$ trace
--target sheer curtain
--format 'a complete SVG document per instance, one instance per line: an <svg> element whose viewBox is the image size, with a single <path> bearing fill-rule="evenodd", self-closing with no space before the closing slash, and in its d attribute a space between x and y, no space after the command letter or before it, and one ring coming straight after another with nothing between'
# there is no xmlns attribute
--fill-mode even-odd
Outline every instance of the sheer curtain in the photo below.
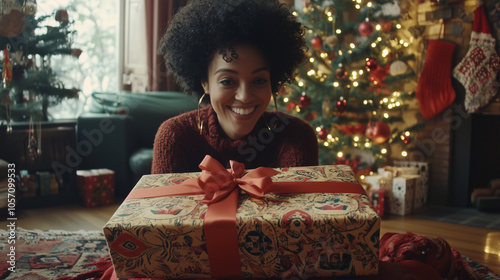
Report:
<svg viewBox="0 0 500 280"><path fill-rule="evenodd" d="M159 42L161 38L167 29L168 25L176 11L187 3L187 0L144 0L146 8L147 47L148 80L147 89L149 91L180 91L179 87L175 82L172 76L168 74L165 63L162 56L157 54Z"/></svg>

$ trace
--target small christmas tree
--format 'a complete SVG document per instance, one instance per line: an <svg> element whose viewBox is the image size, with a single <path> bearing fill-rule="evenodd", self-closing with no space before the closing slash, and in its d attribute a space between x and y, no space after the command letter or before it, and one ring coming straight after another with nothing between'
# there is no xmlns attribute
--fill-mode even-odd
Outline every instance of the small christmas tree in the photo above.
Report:
<svg viewBox="0 0 500 280"><path fill-rule="evenodd" d="M62 9L47 15L36 16L36 2L32 0L19 1L15 0L5 0L0 14L0 21L7 24L0 31L0 46L3 50L3 57L1 61L2 81L0 85L0 100L2 107L0 111L0 119L6 119L9 127L11 119L24 120L32 119L37 120L48 120L47 108L54 105L66 98L77 98L79 90L74 88L66 89L51 68L51 55L65 55L79 57L81 50L71 48L74 32L71 28L72 22L69 21L67 11ZM53 17L58 23L57 27L44 24L48 19Z"/></svg>
<svg viewBox="0 0 500 280"><path fill-rule="evenodd" d="M421 122L411 125L405 124L404 113L413 107L418 114L418 105L415 101L414 87L416 83L416 75L406 63L414 57L406 52L407 42L398 37L400 11L398 5L392 1L356 1L334 0L317 1L311 0L294 13L307 28L306 41L308 45L307 60L299 69L295 83L282 90L278 97L280 106L285 107L286 111L307 120L316 129L320 146L320 164L350 164L355 172L374 168L388 161L396 145L402 145L403 156L405 145L412 141L415 131L424 126Z"/></svg>

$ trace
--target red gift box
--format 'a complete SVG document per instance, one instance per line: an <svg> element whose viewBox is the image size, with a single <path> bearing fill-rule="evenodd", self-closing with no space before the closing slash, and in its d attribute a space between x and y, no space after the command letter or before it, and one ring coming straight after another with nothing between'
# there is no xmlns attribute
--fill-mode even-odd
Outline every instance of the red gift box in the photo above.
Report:
<svg viewBox="0 0 500 280"><path fill-rule="evenodd" d="M114 192L115 178L114 171L107 169L95 169L91 170L77 170L77 180L80 197L83 203L87 207L92 207L110 204L114 202Z"/></svg>

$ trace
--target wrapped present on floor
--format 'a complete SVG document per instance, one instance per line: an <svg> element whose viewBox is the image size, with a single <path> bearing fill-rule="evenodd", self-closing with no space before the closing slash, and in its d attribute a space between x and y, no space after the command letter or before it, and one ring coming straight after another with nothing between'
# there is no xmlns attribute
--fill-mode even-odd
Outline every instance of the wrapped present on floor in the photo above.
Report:
<svg viewBox="0 0 500 280"><path fill-rule="evenodd" d="M21 182L20 188L22 197L36 197L37 195L37 186L36 175L34 174L30 174L28 170L20 170L20 174Z"/></svg>
<svg viewBox="0 0 500 280"><path fill-rule="evenodd" d="M92 207L110 204L114 202L114 196L115 176L114 171L107 169L95 169L91 170L77 170L77 181L80 197L83 203L87 207Z"/></svg>
<svg viewBox="0 0 500 280"><path fill-rule="evenodd" d="M397 167L416 168L417 170L417 175L421 176L420 178L419 187L417 187L415 191L414 208L415 210L419 210L425 206L427 202L428 197L429 183L429 163L425 162L413 161L394 161L394 165Z"/></svg>
<svg viewBox="0 0 500 280"><path fill-rule="evenodd" d="M378 197L378 203L384 202L384 204L376 208L379 215L383 217L385 213L390 213L392 196L392 175L390 176L386 173L380 173L375 175L365 176L365 183L369 184L371 193L369 197L373 199L373 193L376 192L377 194L376 196L384 195L384 197Z"/></svg>
<svg viewBox="0 0 500 280"><path fill-rule="evenodd" d="M385 190L383 189L379 189L377 190L373 190L371 193L370 198L372 202L374 208L377 213L378 213L380 217L384 217L383 216L385 212Z"/></svg>
<svg viewBox="0 0 500 280"><path fill-rule="evenodd" d="M419 187L421 182L420 175L406 175L393 178L393 195L391 203L391 213L398 215L410 215L414 210L415 190Z"/></svg>
<svg viewBox="0 0 500 280"><path fill-rule="evenodd" d="M59 193L59 184L55 175L55 174L51 173L47 171L40 171L36 172L36 179L40 193L41 196L53 195Z"/></svg>
<svg viewBox="0 0 500 280"><path fill-rule="evenodd" d="M276 277L299 279L349 275L372 275L378 273L378 248L380 225L380 218L374 210L371 203L348 166L325 166L284 168L280 169L260 168L246 172L242 164L232 162L229 171L208 155L200 165L203 172L153 175L144 175L103 229L116 273L118 278L133 278L137 277L177 279L184 278L264 278Z"/></svg>

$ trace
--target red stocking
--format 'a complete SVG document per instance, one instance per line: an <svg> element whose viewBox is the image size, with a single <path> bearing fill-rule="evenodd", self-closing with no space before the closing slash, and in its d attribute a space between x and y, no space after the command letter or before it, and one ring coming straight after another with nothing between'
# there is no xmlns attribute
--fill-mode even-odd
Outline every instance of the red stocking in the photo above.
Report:
<svg viewBox="0 0 500 280"><path fill-rule="evenodd" d="M500 69L500 60L495 49L495 39L492 37L489 25L484 10L484 6L481 6L476 9L469 49L462 61L454 68L453 75L464 87L466 92L465 101L465 107L468 113L474 112L481 107L488 104L497 93L499 85L496 80L496 76Z"/></svg>
<svg viewBox="0 0 500 280"><path fill-rule="evenodd" d="M416 91L416 97L422 114L424 118L428 119L432 118L452 104L456 95L451 82L451 68L452 56L455 46L453 43L440 40L429 40L428 44L426 57L424 67L419 79Z"/></svg>

